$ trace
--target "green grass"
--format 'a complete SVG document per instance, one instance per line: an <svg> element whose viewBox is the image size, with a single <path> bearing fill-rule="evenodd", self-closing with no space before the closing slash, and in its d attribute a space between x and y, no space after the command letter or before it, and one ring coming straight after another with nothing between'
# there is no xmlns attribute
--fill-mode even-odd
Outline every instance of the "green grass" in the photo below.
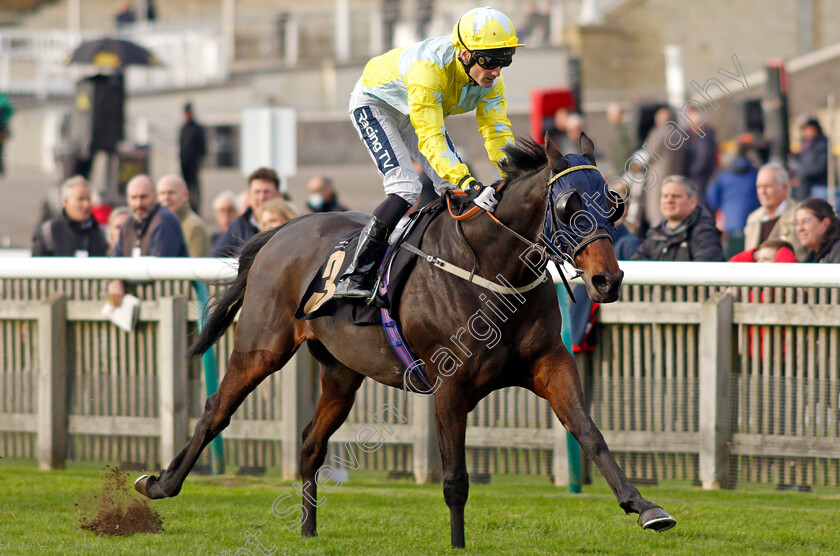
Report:
<svg viewBox="0 0 840 556"><path fill-rule="evenodd" d="M65 471L40 472L34 462L0 459L0 554L125 554L130 555L209 554L234 553L246 544L245 531L262 531L261 541L267 547L277 546L276 554L445 554L450 552L448 515L440 485L419 486L406 481L387 481L381 473L356 473L336 492L329 494L318 515L319 538L305 539L285 529L285 523L271 515L273 499L294 489L272 468L265 477L189 477L179 497L151 502L164 519L164 533L118 538L104 538L79 528L80 503L97 493L105 473L101 464L71 463ZM820 489L812 493L777 493L770 487L747 486L735 491L704 491L679 482L641 488L644 495L664 507L679 520L676 528L661 534L639 529L635 516L624 515L603 480L584 487L584 494L574 495L550 485L546 477L494 476L492 485L472 485L466 515L467 554L688 554L694 556L713 554L840 554L840 489Z"/></svg>

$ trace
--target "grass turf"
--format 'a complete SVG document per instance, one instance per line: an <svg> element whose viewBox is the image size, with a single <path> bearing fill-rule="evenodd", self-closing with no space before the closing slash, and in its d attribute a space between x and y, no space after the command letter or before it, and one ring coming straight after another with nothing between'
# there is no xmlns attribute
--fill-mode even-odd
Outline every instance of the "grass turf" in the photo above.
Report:
<svg viewBox="0 0 840 556"><path fill-rule="evenodd" d="M270 469L265 477L190 476L178 497L150 502L164 519L164 533L115 538L102 537L79 528L80 504L97 494L105 474L103 464L70 463L65 471L41 472L33 461L0 460L0 554L125 554L135 556L143 554L261 554L255 545L248 546L245 533L262 531L258 541L275 554L450 554L448 509L444 504L440 485L415 485L408 481L388 481L382 473L365 472L351 473L349 481L327 497L318 514L318 538L304 539L284 527L294 519L280 520L271 513L273 500L285 493L293 494L279 508L298 502L291 483L282 481L278 470ZM584 494L573 495L550 485L546 477L494 475L491 485L472 485L466 511L466 554L814 554L840 554L840 489L818 489L811 493L776 492L770 487L746 486L734 491L704 491L679 482L641 488L643 494L669 511L679 521L675 529L659 534L638 528L635 515L624 515L603 480L584 486Z"/></svg>

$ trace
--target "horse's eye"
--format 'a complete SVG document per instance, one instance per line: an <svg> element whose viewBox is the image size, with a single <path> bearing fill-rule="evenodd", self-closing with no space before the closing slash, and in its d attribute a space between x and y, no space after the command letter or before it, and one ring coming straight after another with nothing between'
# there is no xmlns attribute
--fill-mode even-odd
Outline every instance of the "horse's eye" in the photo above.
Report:
<svg viewBox="0 0 840 556"><path fill-rule="evenodd" d="M573 218L576 213L585 210L582 199L578 192L572 189L567 189L559 194L554 203L554 213L560 223L565 226L569 226Z"/></svg>

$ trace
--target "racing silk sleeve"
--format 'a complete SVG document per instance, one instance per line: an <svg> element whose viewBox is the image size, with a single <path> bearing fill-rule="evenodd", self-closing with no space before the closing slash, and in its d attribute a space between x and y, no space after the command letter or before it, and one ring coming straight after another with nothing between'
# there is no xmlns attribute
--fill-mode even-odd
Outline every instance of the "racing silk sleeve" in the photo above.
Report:
<svg viewBox="0 0 840 556"><path fill-rule="evenodd" d="M506 145L514 143L514 139L510 123L506 111L506 101L504 93L504 84L501 74L495 84L479 101L476 110L476 116L478 128L484 139L486 150L491 161L496 165L505 157L501 149Z"/></svg>
<svg viewBox="0 0 840 556"><path fill-rule="evenodd" d="M423 154L440 177L457 187L462 185L462 181L470 175L468 167L458 159L453 146L447 141L444 124L443 99L449 83L445 70L434 62L419 60L411 65L405 77L410 120L418 138L418 149Z"/></svg>

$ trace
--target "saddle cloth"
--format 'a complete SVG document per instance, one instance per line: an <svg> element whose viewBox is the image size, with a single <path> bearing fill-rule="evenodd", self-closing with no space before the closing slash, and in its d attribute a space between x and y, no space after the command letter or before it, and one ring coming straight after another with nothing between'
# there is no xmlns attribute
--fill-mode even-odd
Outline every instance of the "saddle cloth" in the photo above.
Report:
<svg viewBox="0 0 840 556"><path fill-rule="evenodd" d="M332 299L338 279L349 265L355 252L361 230L360 227L340 239L334 249L315 275L302 298L296 311L295 317L300 320L309 320L326 316L331 316L352 324L369 325L382 323L379 307L366 305L362 303L346 303ZM410 215L410 219L400 235L388 249L378 271L382 280L387 272L387 291L383 294L381 288L378 293L379 297L394 318L398 315L400 294L418 256L398 246L406 241L418 248L424 233L433 220L445 211L445 205L439 200L435 200L421 210Z"/></svg>

